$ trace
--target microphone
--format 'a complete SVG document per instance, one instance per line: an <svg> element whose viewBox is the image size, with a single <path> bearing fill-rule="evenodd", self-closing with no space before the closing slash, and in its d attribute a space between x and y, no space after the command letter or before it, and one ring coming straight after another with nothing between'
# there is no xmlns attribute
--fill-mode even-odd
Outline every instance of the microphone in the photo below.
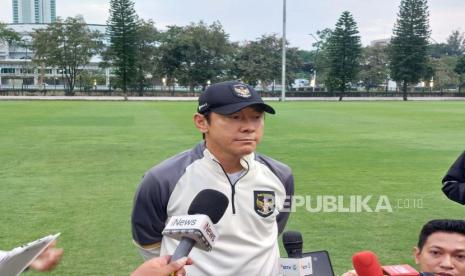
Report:
<svg viewBox="0 0 465 276"><path fill-rule="evenodd" d="M373 252L369 251L363 251L357 253L353 255L352 260L354 268L356 271L358 276L383 276L383 272L380 264L377 257Z"/></svg>
<svg viewBox="0 0 465 276"><path fill-rule="evenodd" d="M288 258L302 258L302 251L303 241L301 233L297 231L286 231L285 233L284 231L282 238L283 244L288 255Z"/></svg>
<svg viewBox="0 0 465 276"><path fill-rule="evenodd" d="M293 276L314 275L314 269L311 256L303 257L302 250L303 245L303 241L301 233L297 231L287 231L283 233L282 240L285 248L289 258L280 258L280 275L285 276Z"/></svg>
<svg viewBox="0 0 465 276"><path fill-rule="evenodd" d="M363 251L357 253L353 255L353 266L356 271L358 276L380 276L384 275L395 276L434 276L434 273L426 272L419 272L409 265L404 264L402 265L395 265L381 266L376 255L370 251Z"/></svg>
<svg viewBox="0 0 465 276"><path fill-rule="evenodd" d="M221 192L211 189L205 189L198 193L190 204L188 211L188 215L171 217L162 233L164 235L180 241L171 258L170 263L188 255L194 246L205 251L211 251L214 244L218 236L218 234L213 225L219 221L227 209L229 202L228 198Z"/></svg>

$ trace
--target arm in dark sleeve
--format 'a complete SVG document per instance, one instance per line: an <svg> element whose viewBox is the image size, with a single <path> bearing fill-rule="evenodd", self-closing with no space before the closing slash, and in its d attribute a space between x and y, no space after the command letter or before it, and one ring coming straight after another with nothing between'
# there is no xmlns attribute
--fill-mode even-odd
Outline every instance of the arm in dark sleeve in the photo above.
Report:
<svg viewBox="0 0 465 276"><path fill-rule="evenodd" d="M461 204L465 204L465 152L463 152L454 163L450 168L445 176L442 181L443 185L442 189L448 198Z"/></svg>
<svg viewBox="0 0 465 276"><path fill-rule="evenodd" d="M292 197L294 194L294 179L292 174L291 174L284 184L286 192L286 198L284 204L284 211L279 213L277 217L278 233L278 235L282 233L287 223L290 214L292 201Z"/></svg>
<svg viewBox="0 0 465 276"><path fill-rule="evenodd" d="M166 210L169 197L169 190L167 185L163 185L152 173L148 172L144 177L137 190L134 199L134 204L131 217L132 223L132 234L134 242L141 248L154 248L158 247L162 239L162 232L164 228L167 217L167 212Z"/></svg>

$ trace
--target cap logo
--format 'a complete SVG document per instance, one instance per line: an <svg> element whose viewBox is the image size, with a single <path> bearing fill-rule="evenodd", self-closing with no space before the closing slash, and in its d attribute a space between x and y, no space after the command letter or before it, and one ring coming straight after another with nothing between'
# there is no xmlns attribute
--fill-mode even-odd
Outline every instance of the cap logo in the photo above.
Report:
<svg viewBox="0 0 465 276"><path fill-rule="evenodd" d="M208 110L208 103L205 103L203 104L198 107L198 111L199 113L203 113L207 108Z"/></svg>
<svg viewBox="0 0 465 276"><path fill-rule="evenodd" d="M239 97L242 98L249 98L252 96L251 93L251 92L247 86L242 84L237 84L233 86L234 94Z"/></svg>

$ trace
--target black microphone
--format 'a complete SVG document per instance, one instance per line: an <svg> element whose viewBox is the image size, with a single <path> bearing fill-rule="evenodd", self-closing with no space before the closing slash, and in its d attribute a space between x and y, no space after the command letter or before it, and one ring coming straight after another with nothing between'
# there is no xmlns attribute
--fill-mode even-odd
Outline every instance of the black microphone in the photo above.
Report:
<svg viewBox="0 0 465 276"><path fill-rule="evenodd" d="M288 255L288 258L302 258L302 253L303 241L301 233L297 231L288 231L284 232L282 237L283 243L284 246Z"/></svg>
<svg viewBox="0 0 465 276"><path fill-rule="evenodd" d="M164 235L181 241L172 256L170 262L174 262L179 259L188 255L194 246L205 251L211 251L212 247L218 236L217 232L213 227L222 217L228 207L229 201L227 197L221 192L211 189L205 189L198 193L190 204L188 211L188 215L171 217L162 233Z"/></svg>

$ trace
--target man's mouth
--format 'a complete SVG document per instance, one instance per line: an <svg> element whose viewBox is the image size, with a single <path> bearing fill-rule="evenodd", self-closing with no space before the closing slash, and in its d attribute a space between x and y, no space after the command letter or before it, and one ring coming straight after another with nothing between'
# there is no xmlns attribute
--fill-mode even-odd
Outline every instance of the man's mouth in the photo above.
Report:
<svg viewBox="0 0 465 276"><path fill-rule="evenodd" d="M453 274L444 272L440 272L438 273L434 273L435 276L437 275L438 276L455 276Z"/></svg>

